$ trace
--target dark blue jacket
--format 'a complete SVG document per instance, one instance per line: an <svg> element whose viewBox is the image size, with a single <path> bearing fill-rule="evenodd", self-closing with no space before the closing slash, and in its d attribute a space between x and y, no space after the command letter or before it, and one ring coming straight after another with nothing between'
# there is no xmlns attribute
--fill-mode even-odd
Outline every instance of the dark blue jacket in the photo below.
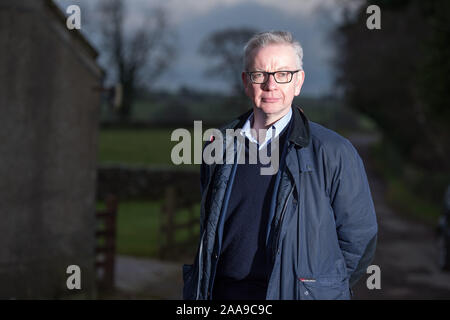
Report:
<svg viewBox="0 0 450 320"><path fill-rule="evenodd" d="M292 128L289 133L285 159L285 166L281 168L276 204L269 237L268 248L272 254L273 267L268 285L266 299L350 299L350 289L365 272L375 253L377 234L377 225L374 207L363 163L356 150L348 140L334 132L306 119L300 108L293 106ZM201 173L202 196L199 246L194 264L183 266L184 287L183 292L184 299L210 299L218 254L217 249L217 231L223 221L220 217L227 200L226 196L233 170L233 164L213 165L202 164ZM246 113L221 130L225 135L224 130L241 128L250 114Z"/></svg>

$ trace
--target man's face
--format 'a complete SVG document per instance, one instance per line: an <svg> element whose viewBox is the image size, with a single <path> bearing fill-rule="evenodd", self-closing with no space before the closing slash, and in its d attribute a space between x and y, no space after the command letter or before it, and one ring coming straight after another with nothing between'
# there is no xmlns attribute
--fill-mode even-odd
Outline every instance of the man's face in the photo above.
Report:
<svg viewBox="0 0 450 320"><path fill-rule="evenodd" d="M255 108L259 109L265 114L269 116L281 117L286 114L291 106L294 96L299 95L304 79L304 72L300 71L294 74L290 83L277 83L272 74L269 78L266 83L260 84L254 84L245 72L242 73L242 78L244 85L246 94L253 102ZM282 44L273 44L262 48L256 49L253 53L253 60L248 71L264 71L268 72L283 71L293 71L298 69L297 61L295 51L290 45Z"/></svg>

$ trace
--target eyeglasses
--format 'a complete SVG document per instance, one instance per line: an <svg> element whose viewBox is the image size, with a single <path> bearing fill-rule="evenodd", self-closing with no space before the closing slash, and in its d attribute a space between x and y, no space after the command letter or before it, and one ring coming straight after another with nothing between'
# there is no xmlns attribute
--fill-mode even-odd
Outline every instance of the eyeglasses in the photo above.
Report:
<svg viewBox="0 0 450 320"><path fill-rule="evenodd" d="M270 75L273 75L276 82L282 84L291 82L293 75L294 74L300 71L300 68L299 70L291 71L286 71L266 72L262 71L246 72L249 76L253 84L262 84L267 82L269 78Z"/></svg>

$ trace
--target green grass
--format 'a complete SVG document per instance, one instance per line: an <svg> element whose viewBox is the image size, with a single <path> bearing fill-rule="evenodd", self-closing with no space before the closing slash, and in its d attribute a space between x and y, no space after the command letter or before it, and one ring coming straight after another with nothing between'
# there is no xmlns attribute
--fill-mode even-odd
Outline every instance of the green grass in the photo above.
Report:
<svg viewBox="0 0 450 320"><path fill-rule="evenodd" d="M158 165L178 167L171 162L171 149L179 142L170 140L172 129L102 129L100 133L99 150L99 160L101 164L119 164L154 166ZM118 254L146 257L157 257L161 246L165 239L160 230L162 219L160 211L161 202L136 200L120 202L119 205L117 227L117 250ZM181 223L190 218L188 210L181 210L177 215L176 221ZM189 233L184 230L176 233L175 241L180 242L190 237ZM198 165L179 165L179 169L187 169L198 170ZM101 203L97 204L99 210L105 206ZM199 205L194 210L199 217ZM194 231L198 233L198 228Z"/></svg>
<svg viewBox="0 0 450 320"><path fill-rule="evenodd" d="M156 256L158 252L160 233L159 227L161 218L159 214L159 203L151 202L128 201L119 204L118 214L117 247L117 252L120 254L136 256Z"/></svg>
<svg viewBox="0 0 450 320"><path fill-rule="evenodd" d="M193 207L193 214L187 209L183 209L177 212L175 223L182 223L187 222L191 219L195 219L199 222L200 212L200 204L198 204ZM185 229L181 230L176 234L175 238L175 242L179 243L185 241L189 239L191 234L191 230ZM193 229L196 236L198 236L200 229L199 223L197 223L194 229Z"/></svg>
<svg viewBox="0 0 450 320"><path fill-rule="evenodd" d="M134 201L119 202L117 221L117 229L116 248L118 254L146 257L153 257L157 255L159 246L159 238L160 215L159 213L160 203L156 202ZM105 208L103 203L97 203L97 209Z"/></svg>
<svg viewBox="0 0 450 320"><path fill-rule="evenodd" d="M433 226L437 224L441 211L440 203L432 201L421 193L413 188L414 183L417 183L417 178L409 178L408 182L405 176L405 169L409 166L404 163L397 153L389 146L380 143L372 147L371 154L375 162L376 170L383 178L386 183L387 189L386 193L387 201L396 211L408 217L416 219Z"/></svg>
<svg viewBox="0 0 450 320"><path fill-rule="evenodd" d="M437 224L441 211L440 206L417 196L417 194L411 191L405 183L400 179L391 177L388 181L388 185L387 200L393 207L402 213L406 213L411 217L415 218L433 226Z"/></svg>
<svg viewBox="0 0 450 320"><path fill-rule="evenodd" d="M171 157L170 159L171 150L176 143L170 140L172 130L166 129L153 129L149 130L141 129L103 129L100 131L99 144L99 163L116 163L139 164L156 164L171 165Z"/></svg>
<svg viewBox="0 0 450 320"><path fill-rule="evenodd" d="M160 246L164 244L165 238L160 230L163 217L160 212L161 202L157 201L125 201L119 203L117 222L117 231L116 246L118 254L142 257L158 257ZM188 210L180 210L176 216L176 223L188 221L190 217ZM185 241L192 235L186 230L182 230L176 234L175 240L177 243ZM195 218L198 219L199 215L199 204L194 207ZM104 210L104 204L99 202L97 205L97 210ZM195 231L197 236L200 227L196 226Z"/></svg>
<svg viewBox="0 0 450 320"><path fill-rule="evenodd" d="M109 164L114 163L138 165L152 165L175 166L171 159L171 154L173 147L184 140L175 141L171 141L171 135L174 129L103 129L100 131L99 144L99 162L102 164ZM185 128L191 132L191 155L190 159L191 163L194 161L193 146L194 142L194 136L192 128ZM184 164L179 166L184 168L188 167L195 168L193 164ZM203 127L203 132L207 129Z"/></svg>

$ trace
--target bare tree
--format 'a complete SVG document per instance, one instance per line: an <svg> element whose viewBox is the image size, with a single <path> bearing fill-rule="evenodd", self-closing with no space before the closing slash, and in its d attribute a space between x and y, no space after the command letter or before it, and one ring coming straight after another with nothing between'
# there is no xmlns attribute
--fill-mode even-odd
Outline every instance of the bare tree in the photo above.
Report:
<svg viewBox="0 0 450 320"><path fill-rule="evenodd" d="M241 77L241 73L243 70L243 49L246 42L258 31L254 29L243 27L244 28L228 29L218 31L211 34L203 40L199 48L201 54L216 61L216 63L207 63L211 66L206 69L206 74L209 76L222 78L229 82L232 94L235 99L235 103L241 104L245 97Z"/></svg>
<svg viewBox="0 0 450 320"><path fill-rule="evenodd" d="M137 24L137 27L126 27L127 17L127 11L123 0L104 0L99 3L100 19L100 32L102 39L102 48L108 56L114 80L122 84L123 92L123 98L119 113L122 120L127 120L130 116L137 86L141 85L149 88L157 78L163 74L175 56L175 50L173 38L174 34L169 27L166 11L160 6L149 13L143 13L141 22L134 20L132 24Z"/></svg>

